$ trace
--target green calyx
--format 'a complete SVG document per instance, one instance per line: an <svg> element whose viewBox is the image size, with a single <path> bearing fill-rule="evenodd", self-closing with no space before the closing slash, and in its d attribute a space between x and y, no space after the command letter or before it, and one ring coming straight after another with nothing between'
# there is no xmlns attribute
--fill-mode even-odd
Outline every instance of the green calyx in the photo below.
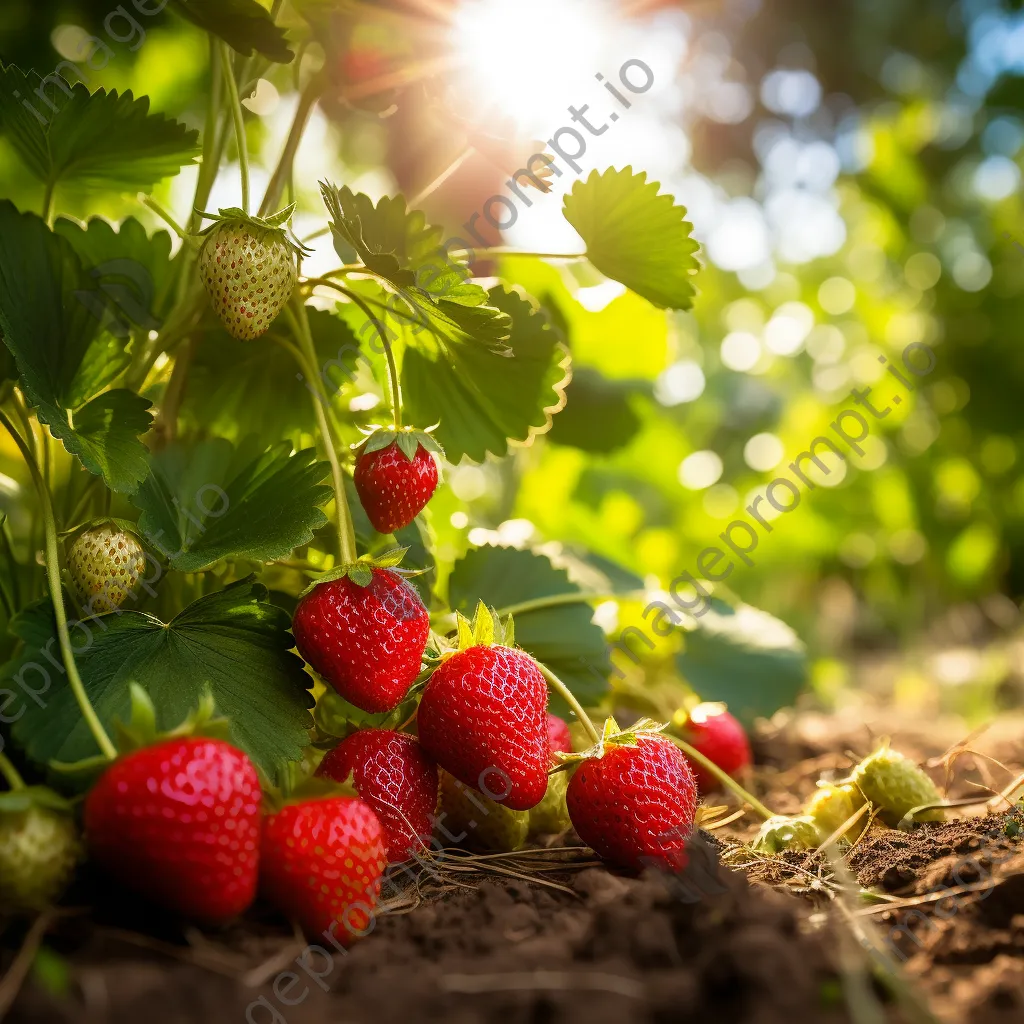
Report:
<svg viewBox="0 0 1024 1024"><path fill-rule="evenodd" d="M585 750L577 752L554 752L559 764L552 773L565 770L587 760L598 759L604 756L608 749L619 746L633 747L637 746L641 738L661 735L668 723L660 723L648 718L641 719L626 729L621 729L613 717L609 717L605 722L604 727L597 743Z"/></svg>
<svg viewBox="0 0 1024 1024"><path fill-rule="evenodd" d="M368 430L365 440L353 446L361 454L368 454L382 450L396 444L409 461L413 461L420 446L444 458L445 454L443 448L431 435L432 427L421 430L410 427L404 427L400 429L393 427L374 426Z"/></svg>
<svg viewBox="0 0 1024 1024"><path fill-rule="evenodd" d="M472 621L468 620L461 612L456 611L457 645L454 651L463 651L472 647L496 645L514 647L515 643L513 618L510 614L503 622L495 609L489 609L481 600L478 604Z"/></svg>
<svg viewBox="0 0 1024 1024"><path fill-rule="evenodd" d="M358 797L352 772L341 782L305 773L302 762L290 761L282 764L278 776L281 785L276 787L261 775L261 786L263 793L263 806L266 814L276 814L286 806L342 797Z"/></svg>
<svg viewBox="0 0 1024 1024"><path fill-rule="evenodd" d="M217 715L212 693L208 689L201 697L197 708L190 712L177 728L167 731L160 731L157 726L155 707L147 692L138 683L132 683L129 688L131 703L131 712L127 724L118 719L114 725L117 747L124 754L171 739L191 737L206 737L228 741L230 737L230 723L227 718Z"/></svg>
<svg viewBox="0 0 1024 1024"><path fill-rule="evenodd" d="M133 537L141 544L141 537L137 523L115 517L105 516L92 519L60 532L59 537L72 541L82 534L90 530L105 526L113 526L118 530Z"/></svg>
<svg viewBox="0 0 1024 1024"><path fill-rule="evenodd" d="M286 243L299 256L309 256L312 251L302 244L285 226L294 212L296 204L292 204L275 214L265 217L260 217L250 214L237 207L222 208L215 214L199 210L194 212L203 218L211 220L211 224L200 232L200 237L206 237L223 223L242 223L253 235Z"/></svg>
<svg viewBox="0 0 1024 1024"><path fill-rule="evenodd" d="M301 592L300 598L306 596L321 584L344 578L347 578L360 587L369 587L373 580L373 569L388 569L405 578L410 578L421 574L426 570L404 569L399 567L409 547L396 547L375 555L364 554L355 563L347 563L336 567L319 576Z"/></svg>

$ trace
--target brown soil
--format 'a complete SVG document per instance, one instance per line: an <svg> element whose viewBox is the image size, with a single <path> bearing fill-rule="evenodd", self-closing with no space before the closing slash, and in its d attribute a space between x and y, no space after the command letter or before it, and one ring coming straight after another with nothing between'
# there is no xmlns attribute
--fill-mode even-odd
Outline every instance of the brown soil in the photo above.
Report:
<svg viewBox="0 0 1024 1024"><path fill-rule="evenodd" d="M323 975L323 988L293 962L303 949L269 924L255 920L217 936L193 934L191 944L164 934L160 948L145 948L138 932L122 930L125 922L63 920L48 942L73 961L76 981L64 1002L34 984L27 986L9 1019L24 1024L76 1022L123 1024L246 1020L299 1024L441 1021L469 1022L670 1022L690 1017L734 1022L847 1021L828 931L809 932L806 913L799 903L749 886L740 876L724 873L714 892L697 902L682 902L657 876L638 879L616 876L600 868L587 868L571 877L572 895L521 882L483 882L477 889L422 906L407 914L382 917L372 934L332 962L316 950L304 957L312 973ZM290 968L301 980L277 973Z"/></svg>
<svg viewBox="0 0 1024 1024"><path fill-rule="evenodd" d="M967 819L905 831L872 829L840 866L819 854L795 853L772 859L754 857L740 845L758 826L750 816L714 832L706 848L716 848L733 870L695 871L715 861L699 857L681 884L656 877L630 878L579 863L578 870L543 875L571 892L514 880L472 878L475 888L436 893L413 910L380 917L372 935L332 959L293 936L284 922L259 908L228 930L199 932L115 894L101 880L85 878L65 905L102 908L68 913L49 923L41 971L26 980L8 1018L18 1024L200 1024L250 1020L254 1024L416 1024L420 1022L550 1024L701 1021L748 1022L843 1022L868 1018L848 1015L847 997L868 974L866 999L882 1001L885 1021L928 1021L891 997L894 970L910 979L942 1022L1018 1024L1024 1019L1024 825L1021 814ZM876 741L865 726L803 717L761 738L753 786L773 810L795 812L823 775L842 776ZM950 797L976 796L979 786L1002 785L1024 762L1018 737L993 752L1008 769L968 752L956 762ZM893 730L895 747L923 760L943 753L946 737ZM0 970L7 970L26 932L12 925L0 938ZM873 968L852 936L859 927L880 952ZM936 760L932 775L942 783L945 770ZM848 889L838 914L836 897Z"/></svg>

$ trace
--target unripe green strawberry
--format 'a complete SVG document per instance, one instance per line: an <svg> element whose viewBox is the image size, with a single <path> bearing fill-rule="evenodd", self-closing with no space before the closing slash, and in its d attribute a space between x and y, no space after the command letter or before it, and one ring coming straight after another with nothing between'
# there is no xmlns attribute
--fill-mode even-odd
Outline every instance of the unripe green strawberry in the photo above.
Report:
<svg viewBox="0 0 1024 1024"><path fill-rule="evenodd" d="M231 335L239 340L253 340L267 331L291 296L297 281L296 253L298 248L280 225L290 214L290 209L266 220L247 216L239 209L223 210L202 245L199 258L200 275L215 311Z"/></svg>
<svg viewBox="0 0 1024 1024"><path fill-rule="evenodd" d="M511 852L522 848L526 841L530 822L530 811L515 811L495 801L479 791L465 786L446 771L440 769L440 823L449 834L457 836L465 832L464 843L472 848L486 852Z"/></svg>
<svg viewBox="0 0 1024 1024"><path fill-rule="evenodd" d="M818 846L822 839L813 820L807 816L793 816L777 815L765 821L751 845L752 849L757 852L772 855L788 850L812 849Z"/></svg>
<svg viewBox="0 0 1024 1024"><path fill-rule="evenodd" d="M81 848L72 816L69 812L42 805L31 798L32 790L25 789L0 795L0 914L41 910L58 898L69 881L80 855Z"/></svg>
<svg viewBox="0 0 1024 1024"><path fill-rule="evenodd" d="M145 567L145 555L138 538L111 522L89 527L75 538L68 554L67 564L70 577L79 598L90 614L113 612L123 604L135 586Z"/></svg>
<svg viewBox="0 0 1024 1024"><path fill-rule="evenodd" d="M809 800L804 809L804 814L812 818L822 835L826 838L831 835L847 821L866 801L858 786L848 783L831 784L819 782L816 792ZM843 837L852 844L860 836L866 826L868 816L866 814L846 831Z"/></svg>
<svg viewBox="0 0 1024 1024"><path fill-rule="evenodd" d="M860 762L854 769L849 780L859 786L867 800L881 811L880 818L893 827L914 807L941 802L942 798L933 782L917 765L900 753L884 746ZM941 808L922 813L916 819L920 821L940 821L945 818Z"/></svg>
<svg viewBox="0 0 1024 1024"><path fill-rule="evenodd" d="M549 777L547 790L541 802L527 812L529 819L529 830L531 834L558 834L568 829L571 823L566 802L566 793L569 781L569 772L561 771Z"/></svg>

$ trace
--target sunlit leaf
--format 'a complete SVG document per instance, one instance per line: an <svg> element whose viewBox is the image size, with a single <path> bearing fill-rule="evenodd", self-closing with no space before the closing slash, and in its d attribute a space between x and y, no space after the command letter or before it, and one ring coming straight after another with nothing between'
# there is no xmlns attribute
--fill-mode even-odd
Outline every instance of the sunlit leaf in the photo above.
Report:
<svg viewBox="0 0 1024 1024"><path fill-rule="evenodd" d="M58 182L97 189L130 191L147 190L162 179L177 174L182 166L192 162L198 151L198 132L164 115L149 113L149 97L135 98L130 91L120 94L99 89L91 94L82 82L70 85L55 73L42 81L37 74L27 75L14 66L0 67L0 129L35 176L51 186Z"/></svg>
<svg viewBox="0 0 1024 1024"><path fill-rule="evenodd" d="M645 172L634 174L630 166L622 170L594 171L586 181L577 181L564 203L564 215L586 242L588 260L607 277L620 282L659 307L685 310L691 308L695 291L693 275L700 266L694 255L700 246L692 236L692 225L685 220L686 209L676 204L670 195L659 195L659 183L647 182Z"/></svg>
<svg viewBox="0 0 1024 1024"><path fill-rule="evenodd" d="M733 713L748 723L759 716L769 716L781 708L792 704L806 684L808 676L807 655L804 645L789 626L766 612L743 604L731 607L715 599L704 615L696 618L694 630L686 632L685 647L676 657L679 669L702 700L725 702Z"/></svg>

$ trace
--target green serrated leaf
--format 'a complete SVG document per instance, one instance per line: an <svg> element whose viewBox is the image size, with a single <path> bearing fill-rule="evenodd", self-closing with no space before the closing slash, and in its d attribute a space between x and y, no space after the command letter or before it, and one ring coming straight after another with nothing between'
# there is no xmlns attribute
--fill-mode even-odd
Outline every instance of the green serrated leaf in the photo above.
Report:
<svg viewBox="0 0 1024 1024"><path fill-rule="evenodd" d="M348 578L359 587L366 587L370 586L373 580L373 574L372 570L368 565L356 563L349 567L347 571Z"/></svg>
<svg viewBox="0 0 1024 1024"><path fill-rule="evenodd" d="M611 667L605 633L592 622L593 610L589 603L574 604L520 611L515 614L515 639L520 647L552 670L584 704L595 703L608 688L607 678ZM470 551L454 566L449 581L449 608L466 612L478 599L499 610L555 595L581 592L564 571L554 566L548 557L531 551L504 547L481 547ZM552 711L567 714L559 701L552 697Z"/></svg>
<svg viewBox="0 0 1024 1024"><path fill-rule="evenodd" d="M504 457L512 441L526 443L551 429L552 417L564 407L566 386L571 378L569 353L556 330L536 306L518 294L497 285L489 294L491 304L512 319L507 356L469 338L457 339L404 330L401 335L406 345L401 374L406 413L414 423L438 424L435 434L453 464L466 457L481 463L489 453Z"/></svg>
<svg viewBox="0 0 1024 1024"><path fill-rule="evenodd" d="M303 435L314 435L317 429L312 394L326 392L330 401L336 401L352 383L360 356L359 342L346 321L330 312L306 307L315 346L320 380L310 382L288 352L276 344L256 345L232 338L214 316L206 321L195 344L181 413L184 430L204 432L236 442L256 434L266 447L288 437L298 447Z"/></svg>
<svg viewBox="0 0 1024 1024"><path fill-rule="evenodd" d="M622 170L594 171L586 181L577 181L564 202L564 215L585 241L589 261L607 277L620 282L658 307L684 310L691 308L695 291L693 275L700 267L695 255L700 245L692 238L692 225L685 220L686 210L667 195L659 195L659 183L647 183L645 171L634 174L630 166Z"/></svg>
<svg viewBox="0 0 1024 1024"><path fill-rule="evenodd" d="M130 91L120 94L100 89L92 93L80 82L70 85L55 72L43 80L34 74L27 75L14 66L0 67L0 128L27 167L41 182L71 184L94 189L128 191L150 190L161 179L176 175L183 165L192 163L198 152L198 133L163 115L149 113L149 97L134 98Z"/></svg>
<svg viewBox="0 0 1024 1024"><path fill-rule="evenodd" d="M307 729L311 727L309 681L300 658L294 653L288 613L269 602L267 589L249 577L192 603L169 622L133 610L101 616L87 625L88 644L79 639L76 661L90 700L107 729L130 715L130 683L138 683L153 701L160 730L174 730L196 706L209 688L220 712L230 720L231 740L271 777L281 760L298 760L308 740ZM28 607L15 619L12 628L26 644L22 654L0 670L0 678L15 682L23 677L45 698L39 702L25 698L24 709L14 727L15 737L35 762L75 762L95 754L96 747L64 675L46 655L57 632L52 607L47 599Z"/></svg>
<svg viewBox="0 0 1024 1024"><path fill-rule="evenodd" d="M112 489L131 493L146 474L146 450L138 437L150 428L149 401L123 389L98 393L112 381L123 364L124 339L116 340L104 328L87 298L96 295L95 282L87 275L70 243L51 232L41 219L31 214L20 214L9 201L0 201L0 326L5 344L15 359L25 396L54 436L93 473L101 474Z"/></svg>
<svg viewBox="0 0 1024 1024"><path fill-rule="evenodd" d="M92 306L98 321L107 320L110 333L120 339L127 338L133 327L152 331L160 326L174 301L174 265L171 258L172 241L169 232L161 230L149 235L135 218L127 218L117 228L101 217L93 217L84 226L66 218L57 218L53 231L67 240L77 253L88 276L94 284L95 293L82 299ZM122 349L119 353L122 366L128 364Z"/></svg>
<svg viewBox="0 0 1024 1024"><path fill-rule="evenodd" d="M268 10L254 0L172 0L171 8L204 30L224 40L239 53L247 57L258 53L277 63L290 63L294 56L287 44L285 30L276 25Z"/></svg>
<svg viewBox="0 0 1024 1024"><path fill-rule="evenodd" d="M313 532L328 522L320 507L331 496L331 487L321 484L328 471L328 464L316 460L315 450L307 449L292 455L287 441L257 455L248 444L237 450L224 439L213 439L189 448L175 444L152 456L149 475L132 500L141 511L138 528L151 546L164 553L174 567L188 573L205 570L224 557L239 557L265 562L281 557L312 540Z"/></svg>
<svg viewBox="0 0 1024 1024"><path fill-rule="evenodd" d="M731 607L715 599L705 614L695 620L695 627L686 633L685 648L675 657L679 670L703 701L723 701L735 715L747 724L760 716L768 717L781 708L792 704L807 682L808 673L806 648L790 627L766 612L743 604Z"/></svg>

